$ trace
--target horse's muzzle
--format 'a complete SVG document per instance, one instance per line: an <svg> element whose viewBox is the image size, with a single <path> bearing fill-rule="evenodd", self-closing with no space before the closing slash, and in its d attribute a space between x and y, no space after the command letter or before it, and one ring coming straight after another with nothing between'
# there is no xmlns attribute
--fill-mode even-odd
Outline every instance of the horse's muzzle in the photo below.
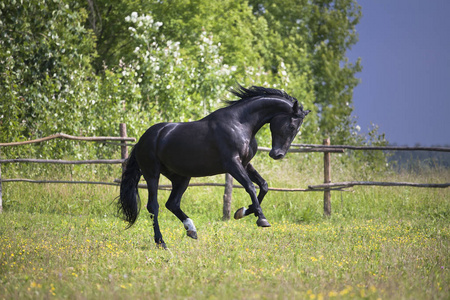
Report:
<svg viewBox="0 0 450 300"><path fill-rule="evenodd" d="M269 156L273 159L278 160L284 158L284 157L286 153L283 151L278 149L276 150L272 149L269 153Z"/></svg>

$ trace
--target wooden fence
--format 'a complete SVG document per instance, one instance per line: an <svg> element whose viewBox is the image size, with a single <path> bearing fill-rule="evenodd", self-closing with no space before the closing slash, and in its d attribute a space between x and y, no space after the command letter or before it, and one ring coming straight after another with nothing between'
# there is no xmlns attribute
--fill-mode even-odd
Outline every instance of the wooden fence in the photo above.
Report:
<svg viewBox="0 0 450 300"><path fill-rule="evenodd" d="M324 216L331 216L331 191L356 186L366 185L367 186L405 186L427 188L446 188L450 186L450 183L436 184L409 183L407 182L369 182L365 181L331 182L331 153L343 153L346 149L353 150L385 150L430 151L435 151L450 152L450 148L432 147L382 147L362 146L330 145L330 139L325 139L322 145L300 144L293 144L289 152L297 153L318 152L322 152L324 156L324 184L311 185L306 188L269 188L269 190L279 192L324 192ZM1 178L1 168L2 164L15 163L39 163L62 164L121 164L123 169L125 160L128 156L128 147L133 145L126 142L135 142L136 138L127 137L126 129L126 125L122 123L119 128L120 137L80 137L68 135L60 133L47 137L39 139L27 141L10 143L0 143L0 147L17 146L34 143L38 143L58 138L83 141L106 142L120 146L121 150L121 159L76 160L60 160L38 159L20 158L22 159L0 159L0 213L2 210L2 183L11 182L47 183L82 184L93 184L118 186L120 183L118 179L113 182L72 181L54 180L35 180L22 178L10 179ZM189 187L202 186L216 186L225 187L223 199L223 220L230 219L232 194L232 188L243 188L239 185L233 185L233 179L229 174L225 174L225 184L215 183L191 183ZM171 189L171 185L160 185L159 188L164 190ZM270 151L270 148L258 147L258 151ZM138 188L146 188L146 184L139 184ZM112 143L108 141L118 141L121 143Z"/></svg>

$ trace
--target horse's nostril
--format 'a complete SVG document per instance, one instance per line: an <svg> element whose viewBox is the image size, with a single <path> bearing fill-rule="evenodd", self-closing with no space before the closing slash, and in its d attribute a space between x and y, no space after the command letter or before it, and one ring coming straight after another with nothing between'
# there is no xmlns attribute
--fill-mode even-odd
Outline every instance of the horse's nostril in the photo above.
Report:
<svg viewBox="0 0 450 300"><path fill-rule="evenodd" d="M276 160L281 159L286 155L282 153L284 152L280 150L271 150L269 154L270 157Z"/></svg>

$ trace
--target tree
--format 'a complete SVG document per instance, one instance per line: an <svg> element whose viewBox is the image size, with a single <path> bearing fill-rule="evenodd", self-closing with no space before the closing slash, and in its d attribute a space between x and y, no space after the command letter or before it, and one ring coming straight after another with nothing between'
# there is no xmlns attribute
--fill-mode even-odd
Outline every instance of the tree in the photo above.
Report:
<svg viewBox="0 0 450 300"><path fill-rule="evenodd" d="M185 121L197 119L222 105L219 100L227 97L226 90L237 82L246 86L259 85L283 89L298 99L308 109L313 109L302 128L304 141L317 142L324 136L331 136L336 143L344 142L352 138L351 132L352 92L358 81L354 76L360 69L359 61L352 65L345 59L346 52L356 41L355 27L360 17L360 9L354 0L259 0L237 1L182 0L178 1L92 0L75 2L66 0L30 0L23 4L13 1L0 4L1 19L0 62L0 125L2 141L30 138L60 132L103 135L114 134L116 127L112 123L127 122L130 135L138 136L152 123L162 121ZM269 134L263 134L262 139L269 139Z"/></svg>
<svg viewBox="0 0 450 300"><path fill-rule="evenodd" d="M353 89L358 82L354 75L362 69L358 60L355 64L349 63L345 51L358 41L355 27L361 16L361 10L355 0L302 0L283 0L271 1L255 0L250 2L255 14L262 16L267 20L268 25L273 31L271 45L276 46L265 52L266 62L272 62L272 68L275 68L277 60L281 59L292 68L295 78L304 72L312 81L314 92L316 112L319 116L318 125L321 136L331 136L335 143L342 143L351 138L350 129L352 123L350 117L353 107L352 103Z"/></svg>
<svg viewBox="0 0 450 300"><path fill-rule="evenodd" d="M95 55L93 39L90 32L83 25L87 13L76 5L72 6L65 1L59 0L31 0L23 3L14 1L1 2L0 7L1 22L0 27L1 36L0 43L0 112L0 130L2 134L0 138L3 142L40 136L44 133L59 131L70 133L78 133L84 123L84 114L92 100L91 92L95 84L90 81L91 71L91 58Z"/></svg>
<svg viewBox="0 0 450 300"><path fill-rule="evenodd" d="M98 56L95 57L92 63L97 74L103 73L104 65L112 67L118 65L120 60L127 57L134 50L132 40L125 22L125 18L135 11L140 13L142 5L141 1L127 0L128 1L120 0L79 0L79 5L88 11L88 17L85 21L85 27L91 29L95 35L96 49Z"/></svg>

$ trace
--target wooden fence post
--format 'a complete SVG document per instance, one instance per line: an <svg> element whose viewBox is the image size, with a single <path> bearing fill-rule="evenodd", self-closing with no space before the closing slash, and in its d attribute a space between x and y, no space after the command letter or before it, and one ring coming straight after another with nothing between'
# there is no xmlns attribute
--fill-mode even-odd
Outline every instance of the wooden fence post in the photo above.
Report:
<svg viewBox="0 0 450 300"><path fill-rule="evenodd" d="M3 209L2 204L2 182L1 167L1 162L0 164L0 212L1 214ZM0 156L1 159L1 155ZM1 154L1 151L0 153Z"/></svg>
<svg viewBox="0 0 450 300"><path fill-rule="evenodd" d="M233 178L230 174L226 173L225 176L225 189L223 199L223 218L221 218L225 221L230 219L231 211L232 190L233 188Z"/></svg>
<svg viewBox="0 0 450 300"><path fill-rule="evenodd" d="M331 183L331 164L330 162L331 156L330 152L324 152L324 183ZM324 216L329 217L327 216L331 216L331 192L329 189L325 189L324 194ZM330 138L328 138L323 140L323 145L329 146L330 144Z"/></svg>
<svg viewBox="0 0 450 300"><path fill-rule="evenodd" d="M128 149L126 145L126 141L124 139L121 144L121 159L127 159L128 157ZM124 123L120 123L119 125L120 137L127 137L126 124ZM126 162L122 163L122 169L124 170L125 168Z"/></svg>

